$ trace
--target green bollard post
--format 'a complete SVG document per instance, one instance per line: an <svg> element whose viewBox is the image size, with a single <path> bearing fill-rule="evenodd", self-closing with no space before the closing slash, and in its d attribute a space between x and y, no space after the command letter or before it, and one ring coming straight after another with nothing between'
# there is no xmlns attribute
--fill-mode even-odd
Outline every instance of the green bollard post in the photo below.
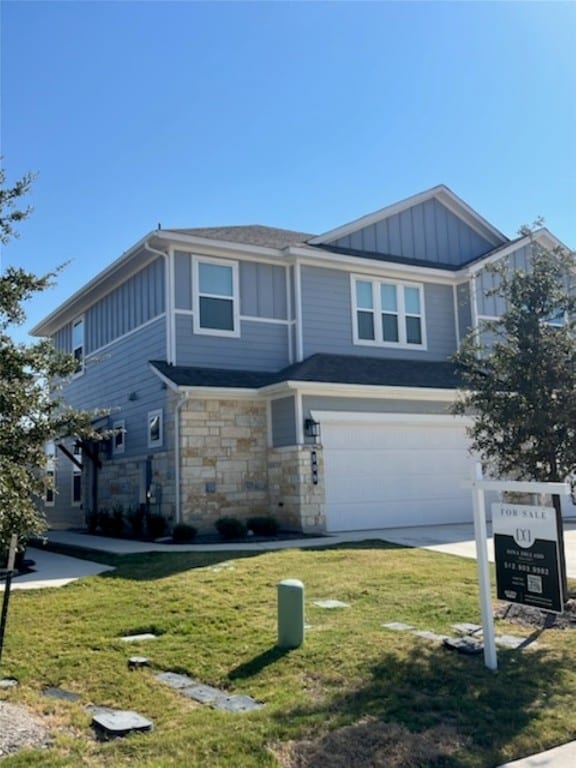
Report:
<svg viewBox="0 0 576 768"><path fill-rule="evenodd" d="M293 649L299 647L304 642L304 586L301 581L294 579L288 579L278 583L278 647L282 649Z"/></svg>

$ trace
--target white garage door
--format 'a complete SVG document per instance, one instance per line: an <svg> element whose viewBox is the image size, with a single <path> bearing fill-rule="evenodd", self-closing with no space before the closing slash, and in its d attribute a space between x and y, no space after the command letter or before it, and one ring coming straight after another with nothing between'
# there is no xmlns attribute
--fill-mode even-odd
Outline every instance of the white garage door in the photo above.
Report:
<svg viewBox="0 0 576 768"><path fill-rule="evenodd" d="M321 437L324 450L327 531L362 530L402 526L411 526L472 521L471 490L462 488L462 481L472 479L474 462L468 452L464 423L454 417L339 413L322 412L313 415L321 424Z"/></svg>

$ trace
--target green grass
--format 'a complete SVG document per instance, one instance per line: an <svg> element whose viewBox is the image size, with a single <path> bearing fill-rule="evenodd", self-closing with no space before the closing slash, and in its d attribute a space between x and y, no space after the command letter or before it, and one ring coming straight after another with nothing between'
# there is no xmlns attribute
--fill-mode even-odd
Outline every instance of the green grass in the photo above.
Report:
<svg viewBox="0 0 576 768"><path fill-rule="evenodd" d="M576 706L576 631L544 630L534 647L518 651L499 651L499 673L486 671L482 657L462 657L416 637L383 629L384 622L401 621L448 635L454 622L480 622L475 562L430 552L368 542L327 549L255 553L182 553L99 557L117 570L54 590L16 591L12 594L1 675L19 678L20 687L0 694L1 699L26 703L54 725L54 742L48 750L23 752L3 760L2 766L162 768L172 766L251 768L280 765L269 747L293 740L322 736L368 716L419 733L445 724L454 730L460 744L451 755L420 764L448 768L485 768L574 739L573 713ZM154 671L182 671L203 682L235 693L246 693L266 704L260 711L238 715L219 712L194 703L154 679ZM276 649L276 585L284 578L300 578L306 586L306 620L310 626L303 647L287 653ZM135 710L154 721L155 732L106 743L94 741L85 708L88 703ZM82 695L78 703L61 702L41 696L46 686L59 686ZM122 643L120 635L146 631L159 633L157 640L139 644ZM134 672L127 669L127 657L141 653L151 658L152 668ZM349 609L324 610L312 605L316 598L335 598L351 604ZM501 623L498 630L528 636L531 630ZM212 569L226 561L234 568Z"/></svg>

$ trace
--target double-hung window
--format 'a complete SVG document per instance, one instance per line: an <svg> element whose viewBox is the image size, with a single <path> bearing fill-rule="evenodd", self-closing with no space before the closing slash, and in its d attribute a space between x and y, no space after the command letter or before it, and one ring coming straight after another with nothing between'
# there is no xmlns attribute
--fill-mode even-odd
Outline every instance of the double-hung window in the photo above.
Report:
<svg viewBox="0 0 576 768"><path fill-rule="evenodd" d="M239 336L238 281L238 265L234 262L208 258L194 258L194 319L195 333L229 336Z"/></svg>
<svg viewBox="0 0 576 768"><path fill-rule="evenodd" d="M424 348L426 343L424 326L423 289L420 284L404 283L386 280L378 280L355 276L352 280L354 343L360 344L410 348Z"/></svg>
<svg viewBox="0 0 576 768"><path fill-rule="evenodd" d="M84 364L84 318L79 318L72 324L72 354L76 362L76 367L73 375L78 375L83 372Z"/></svg>
<svg viewBox="0 0 576 768"><path fill-rule="evenodd" d="M72 506L80 506L82 501L82 450L79 444L75 444L73 448L73 455L76 460L77 464L72 463Z"/></svg>
<svg viewBox="0 0 576 768"><path fill-rule="evenodd" d="M149 448L162 447L163 443L163 413L162 409L159 409L148 412L147 423L147 443Z"/></svg>

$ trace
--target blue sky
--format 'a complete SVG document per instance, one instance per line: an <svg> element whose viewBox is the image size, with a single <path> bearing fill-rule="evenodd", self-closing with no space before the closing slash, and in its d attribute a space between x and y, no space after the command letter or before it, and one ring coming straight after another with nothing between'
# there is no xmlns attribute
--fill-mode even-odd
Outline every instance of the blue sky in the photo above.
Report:
<svg viewBox="0 0 576 768"><path fill-rule="evenodd" d="M509 236L540 214L559 239L576 249L576 2L370 2L111 2L2 0L1 6L1 151L10 181L28 170L39 173L30 199L35 213L21 228L21 237L3 250L2 261L42 272L71 259L57 286L30 304L27 329L159 223L165 228L257 223L319 233L442 182Z"/></svg>

